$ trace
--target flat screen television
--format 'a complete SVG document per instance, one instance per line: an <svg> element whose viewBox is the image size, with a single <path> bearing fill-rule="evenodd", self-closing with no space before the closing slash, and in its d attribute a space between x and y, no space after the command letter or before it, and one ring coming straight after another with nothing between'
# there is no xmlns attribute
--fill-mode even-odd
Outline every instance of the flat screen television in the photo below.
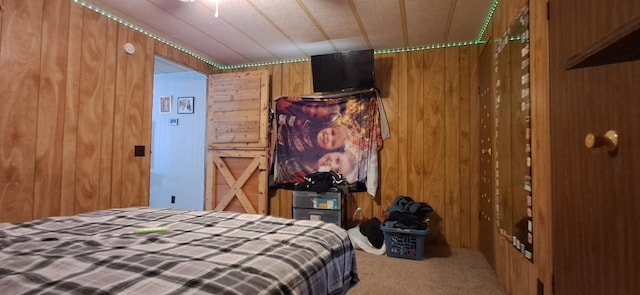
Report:
<svg viewBox="0 0 640 295"><path fill-rule="evenodd" d="M331 54L319 55L311 56L311 65L312 71L314 92L334 92L354 90L369 89L375 87L374 62L374 54L373 50L361 50L359 51L349 51Z"/></svg>

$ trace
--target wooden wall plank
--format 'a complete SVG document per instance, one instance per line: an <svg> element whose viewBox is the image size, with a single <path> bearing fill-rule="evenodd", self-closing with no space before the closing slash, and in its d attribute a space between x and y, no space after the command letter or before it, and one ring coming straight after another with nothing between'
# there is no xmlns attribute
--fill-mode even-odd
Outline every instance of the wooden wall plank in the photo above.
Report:
<svg viewBox="0 0 640 295"><path fill-rule="evenodd" d="M446 214L445 182L446 178L445 156L446 146L444 127L445 127L445 93L444 89L445 83L445 78L444 74L445 66L445 49L436 49L425 52L424 67L425 74L424 77L425 99L424 109L425 123L424 152L427 156L425 156L422 163L425 171L424 178L425 185L423 191L424 196L423 201L431 205L435 211L432 217L430 233L426 240L430 244L437 244L442 245L447 243L444 228L443 219Z"/></svg>
<svg viewBox="0 0 640 295"><path fill-rule="evenodd" d="M67 63L67 49L69 30L69 13L70 2L66 0L58 0L56 1L45 1L43 11L43 27L50 28L49 30L43 30L43 45L47 43L47 50L42 51L41 68L41 76L38 101L38 117L37 121L38 127L37 133L34 198L34 210L33 219L60 214L61 191L61 182L64 112L64 98L66 94L66 79L65 74Z"/></svg>
<svg viewBox="0 0 640 295"><path fill-rule="evenodd" d="M288 77L289 81L289 91L291 91L284 95L301 95L310 94L305 87L305 80L308 80L308 78L304 76L304 65L311 62L308 61L306 62L290 63L288 67L289 69Z"/></svg>
<svg viewBox="0 0 640 295"><path fill-rule="evenodd" d="M4 113L0 118L0 130L3 134L3 138L0 144L0 175L1 185L0 214L8 218L21 221L31 219L33 215L34 172L36 148L37 113L38 99L41 41L42 43L43 1L13 1L3 4L2 15L2 37L6 40L12 40L14 43L0 42L0 84L5 98L3 102ZM20 81L14 84L10 81Z"/></svg>
<svg viewBox="0 0 640 295"><path fill-rule="evenodd" d="M470 174L470 164L471 160L470 139L471 127L469 122L470 118L470 80L472 79L470 71L470 46L460 47L459 68L459 126L460 130L459 141L459 154L460 176L460 200L459 204L460 208L460 245L465 248L471 248L471 215ZM478 149L474 151L478 154Z"/></svg>
<svg viewBox="0 0 640 295"><path fill-rule="evenodd" d="M534 264L536 273L531 271L531 275L540 280L543 285L542 294L552 294L552 248L551 237L552 229L551 198L550 188L551 178L551 162L549 98L549 81L548 77L549 67L549 33L546 1L530 1L530 42L532 55L530 64L531 78L531 113L532 135L532 181L534 197L533 202L533 212Z"/></svg>
<svg viewBox="0 0 640 295"><path fill-rule="evenodd" d="M475 249L479 249L479 232L480 228L479 223L479 215L475 214L480 212L480 180L478 176L480 175L480 128L479 124L480 120L480 90L479 79L473 77L479 77L479 58L472 57L479 57L480 53L479 46L475 45L470 47L469 70L470 75L469 88L469 117L468 121L470 134L469 135L470 158L469 169L469 192L470 204L468 216L470 220L470 227L469 231L470 239L470 248Z"/></svg>
<svg viewBox="0 0 640 295"><path fill-rule="evenodd" d="M220 72L214 66L207 64L198 59L191 56L181 51L177 50L173 47L161 41L153 39L154 40L148 40L153 43L153 54L160 56L164 58L180 64L199 72L205 74L210 74Z"/></svg>
<svg viewBox="0 0 640 295"><path fill-rule="evenodd" d="M423 178L426 172L423 164L424 160L425 121L423 109L425 104L423 70L424 51L412 51L407 54L407 88L406 102L407 110L406 114L407 130L407 143L403 152L410 160L407 164L406 168L407 174L407 189L403 194L411 197L414 201L421 202L425 202L425 197L422 193L424 184Z"/></svg>
<svg viewBox="0 0 640 295"><path fill-rule="evenodd" d="M114 122L115 104L116 68L108 65L113 65L117 63L117 55L116 51L120 48L117 45L118 23L114 22L107 22L106 37L107 44L105 49L105 55L104 80L101 125L102 130L101 135L100 172L100 187L98 207L100 209L110 208L111 204L113 165L112 161L113 149Z"/></svg>
<svg viewBox="0 0 640 295"><path fill-rule="evenodd" d="M460 245L460 208L461 204L460 191L460 123L459 119L460 111L460 100L459 83L460 79L459 66L460 48L448 48L445 54L445 106L444 110L445 116L445 141L447 147L445 153L445 172L446 177L445 186L445 206L444 227L448 243L452 245Z"/></svg>
<svg viewBox="0 0 640 295"><path fill-rule="evenodd" d="M270 89L271 93L271 110L274 111L275 109L275 100L281 95L282 91L282 65L277 64L275 65L271 65L266 68L270 74L270 81L271 85ZM268 214L272 215L279 211L280 205L280 195L279 190L270 190L268 196ZM274 133L275 131L272 126L270 138L271 145L270 156L273 157L274 153L273 147L275 147L275 142L276 138ZM273 161L273 158L270 159Z"/></svg>
<svg viewBox="0 0 640 295"><path fill-rule="evenodd" d="M115 84L115 90L113 126L113 143L112 166L112 185L111 206L117 208L123 206L123 183L126 179L123 174L124 149L115 147L122 147L124 144L124 127L125 129L124 119L126 103L126 93L125 88L127 76L127 63L125 62L126 54L123 50L117 50L115 69L116 73ZM119 23L117 30L117 44L123 44L128 42L127 33L127 27Z"/></svg>
<svg viewBox="0 0 640 295"><path fill-rule="evenodd" d="M68 53L66 79L66 91L64 117L64 133L61 190L61 215L69 215L74 214L75 210L76 184L76 164L77 144L79 87L81 74L80 70L81 66L80 58L81 54L82 42L83 17L84 11L82 7L78 5L71 5L70 17Z"/></svg>
<svg viewBox="0 0 640 295"><path fill-rule="evenodd" d="M135 47L141 49L136 54L124 56L127 63L126 80L125 86L126 104L120 111L124 112L124 141L122 146L120 147L123 151L123 178L127 180L123 182L123 186L122 205L127 207L143 205L143 199L148 199L148 196L141 196L141 190L140 186L144 183L141 172L143 168L143 157L134 157L134 146L139 145L147 145L147 151L150 144L144 142L143 129L144 100L149 98L144 93L144 84L145 61L153 59L145 55L145 44L149 39L143 34L132 29L127 29L127 35L128 42L132 43Z"/></svg>
<svg viewBox="0 0 640 295"><path fill-rule="evenodd" d="M409 161L408 156L406 153L406 149L408 142L408 129L410 125L406 116L408 109L407 99L408 67L407 55L403 53L399 55L398 61L399 71L398 113L401 114L398 118L399 129L397 134L398 138L398 142L401 147L397 152L396 157L397 161L396 163L403 168L399 170L398 178L399 188L399 194L406 194L408 189L408 172L405 168L409 166ZM387 202L387 206L391 204L392 200Z"/></svg>
<svg viewBox="0 0 640 295"><path fill-rule="evenodd" d="M155 62L149 62L155 58L155 51L154 41L147 38L143 38L145 46L141 47L144 49L144 85L143 92L140 98L142 101L142 122L141 127L142 135L139 144L146 146L144 157L140 158L140 181L139 186L140 192L138 196L138 206L149 206L150 200L150 196L151 162L151 158L152 126L153 94L154 86L154 68ZM194 59L187 56L186 60L190 67L199 68L193 64ZM200 62L196 64L204 64Z"/></svg>
<svg viewBox="0 0 640 295"><path fill-rule="evenodd" d="M4 14L0 13L0 41L2 37L2 32L3 32L2 28L3 20L3 15ZM4 0L0 0L0 5L2 5Z"/></svg>
<svg viewBox="0 0 640 295"><path fill-rule="evenodd" d="M511 282L511 278L509 275L509 266L508 262L509 254L514 251L513 247L509 241L505 239L505 237L496 233L494 242L496 255L495 258L495 271L498 278L502 286L504 286L506 290L511 290L510 286ZM510 292L513 293L513 291Z"/></svg>
<svg viewBox="0 0 640 295"><path fill-rule="evenodd" d="M280 96L287 95L297 95L293 86L294 82L292 79L300 79L301 77L296 76L292 76L292 63L286 64L281 64L282 70L281 91ZM278 213L271 213L287 218L292 218L292 191L288 190L280 189L278 190L279 208Z"/></svg>
<svg viewBox="0 0 640 295"><path fill-rule="evenodd" d="M92 11L85 11L83 18L84 27L82 34L83 40L91 40L83 43L80 61L80 72L81 76L78 95L83 99L78 99L78 116L76 172L75 188L76 192L74 213L79 213L93 211L97 209L99 193L100 174L96 172L96 168L100 167L100 148L101 134L95 130L101 130L101 107L103 103L103 96L105 56L104 50L106 42L106 27L107 19Z"/></svg>
<svg viewBox="0 0 640 295"><path fill-rule="evenodd" d="M396 156L399 152L399 144L397 140L399 129L399 118L401 115L398 110L399 104L399 100L398 96L399 90L399 75L398 54L392 53L393 54L376 55L374 60L375 62L375 68L376 84L380 91L382 101L388 122L390 133L392 138L383 142L383 146L380 152L380 175L384 175L387 177L381 177L379 192L372 207L372 212L363 212L363 217L368 218L375 217L382 218L382 211L387 208L390 204L388 200L384 204L383 200L399 195L399 181L398 176L401 169L396 160Z"/></svg>
<svg viewBox="0 0 640 295"><path fill-rule="evenodd" d="M302 77L304 77L303 87L303 91L305 94L309 94L313 93L313 85L311 67L311 62L309 61L310 62L305 62L301 65L303 65L302 73Z"/></svg>

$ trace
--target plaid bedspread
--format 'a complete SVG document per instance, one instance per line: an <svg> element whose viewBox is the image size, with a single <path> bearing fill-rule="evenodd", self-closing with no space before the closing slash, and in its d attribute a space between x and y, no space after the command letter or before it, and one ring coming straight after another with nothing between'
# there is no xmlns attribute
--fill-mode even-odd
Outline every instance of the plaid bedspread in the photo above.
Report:
<svg viewBox="0 0 640 295"><path fill-rule="evenodd" d="M293 220L270 216L208 211L192 211L135 207L104 210L67 217L54 217L16 224L0 223L0 293L7 294L272 294L342 294L358 282L355 255L346 231L331 223ZM171 231L163 233L133 234L137 228L167 226Z"/></svg>

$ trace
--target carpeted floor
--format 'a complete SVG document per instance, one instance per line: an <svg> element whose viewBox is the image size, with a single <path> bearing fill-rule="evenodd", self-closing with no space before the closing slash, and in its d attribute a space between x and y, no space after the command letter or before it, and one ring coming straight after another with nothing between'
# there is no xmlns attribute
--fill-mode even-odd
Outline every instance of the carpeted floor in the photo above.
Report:
<svg viewBox="0 0 640 295"><path fill-rule="evenodd" d="M360 282L349 291L347 295L368 294L413 294L454 295L458 294L491 295L497 294L502 295L506 294L500 285L494 271L480 252L476 250L458 248L438 247L427 248L424 260L414 260L390 257L383 255L370 254L361 250L356 250L356 261Z"/></svg>

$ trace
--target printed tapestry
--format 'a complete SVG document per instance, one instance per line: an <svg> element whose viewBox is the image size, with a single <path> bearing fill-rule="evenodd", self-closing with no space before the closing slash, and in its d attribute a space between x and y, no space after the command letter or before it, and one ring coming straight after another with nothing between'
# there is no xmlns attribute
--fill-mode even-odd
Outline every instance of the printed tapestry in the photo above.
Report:
<svg viewBox="0 0 640 295"><path fill-rule="evenodd" d="M287 96L279 97L276 102L277 142L275 150L274 177L275 184L293 184L305 181L303 177L317 171L333 171L341 174L351 184L361 183L365 185L368 193L375 196L378 184L378 149L382 147L378 96L375 90L328 97L299 97Z"/></svg>

